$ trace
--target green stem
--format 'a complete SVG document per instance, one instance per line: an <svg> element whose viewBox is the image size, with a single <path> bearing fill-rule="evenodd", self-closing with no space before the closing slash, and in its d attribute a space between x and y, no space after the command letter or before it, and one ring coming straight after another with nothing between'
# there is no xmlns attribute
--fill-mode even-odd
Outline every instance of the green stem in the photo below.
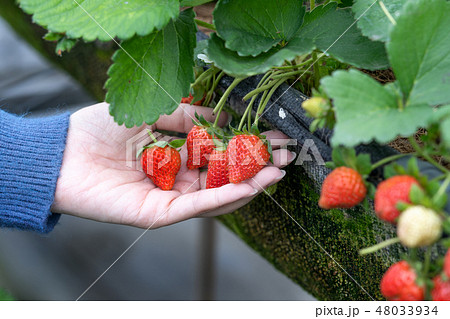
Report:
<svg viewBox="0 0 450 319"><path fill-rule="evenodd" d="M312 11L315 7L315 0L310 0L310 11Z"/></svg>
<svg viewBox="0 0 450 319"><path fill-rule="evenodd" d="M441 185L437 192L434 196L434 198L438 198L443 195L446 190L450 184L450 174L447 174L447 175L444 181ZM444 174L443 176L445 176Z"/></svg>
<svg viewBox="0 0 450 319"><path fill-rule="evenodd" d="M218 75L214 81L212 86L208 93L207 94L205 101L205 106L207 106L210 104L212 97L212 96L218 85L221 79L224 75L225 74L222 70Z"/></svg>
<svg viewBox="0 0 450 319"><path fill-rule="evenodd" d="M235 78L229 87L228 87L219 101L217 105L214 109L212 113L216 115L215 123L214 121L213 127L217 127L219 117L223 107L227 99L231 92L241 81L245 79L246 78Z"/></svg>
<svg viewBox="0 0 450 319"><path fill-rule="evenodd" d="M238 130L241 130L245 122L245 119L248 118L248 122L250 126L251 124L251 113L254 102L257 97L256 93L252 98L243 115L239 124ZM270 71L266 72L259 82L256 88L257 89L262 86L266 84L270 81L270 76L273 72L271 69Z"/></svg>
<svg viewBox="0 0 450 319"><path fill-rule="evenodd" d="M246 109L245 110L244 114L243 114L240 122L238 128L239 131L241 131L243 126L245 122L245 120L248 116L249 112L251 113L252 108L257 96L253 96Z"/></svg>
<svg viewBox="0 0 450 319"><path fill-rule="evenodd" d="M281 71L277 71L272 73L272 76L268 77L261 79L260 83L264 80L264 81L261 86L253 90L243 97L244 102L245 101L254 96L258 94L271 88L274 84L274 82L269 82L269 80L273 78L273 76L277 76L280 72ZM265 77L267 75L266 73Z"/></svg>
<svg viewBox="0 0 450 319"><path fill-rule="evenodd" d="M283 73L278 75L272 76L272 79L277 79L285 77L285 78L293 76L300 74L304 74L310 72L306 70L297 70L299 71L295 71Z"/></svg>
<svg viewBox="0 0 450 319"><path fill-rule="evenodd" d="M423 272L423 276L425 280L428 276L428 273L430 268L431 256L431 248L429 247L426 248L425 256ZM430 288L426 286L426 300L431 300L431 297L429 289L427 288Z"/></svg>
<svg viewBox="0 0 450 319"><path fill-rule="evenodd" d="M379 243L373 246L363 249L362 248L359 252L360 255L364 255L372 253L396 243L400 242L400 239L397 237L393 238L392 238Z"/></svg>
<svg viewBox="0 0 450 319"><path fill-rule="evenodd" d="M282 70L286 70L298 68L306 65L311 63L314 60L311 58L299 64L285 66L275 67L272 69Z"/></svg>
<svg viewBox="0 0 450 319"><path fill-rule="evenodd" d="M214 67L211 67L199 75L192 85L193 86L195 86L207 78L212 76L212 75L217 73L220 70Z"/></svg>
<svg viewBox="0 0 450 319"><path fill-rule="evenodd" d="M411 144L416 151L419 156L421 156L426 159L429 163L433 165L440 170L446 174L450 174L450 170L449 170L443 166L433 159L433 158L423 151L423 150L414 138L412 135L410 138L409 136L409 140Z"/></svg>
<svg viewBox="0 0 450 319"><path fill-rule="evenodd" d="M255 118L254 124L258 125L258 123L259 119L264 111L265 108L270 100L271 97L274 93L277 88L288 79L286 78L282 78L275 82L275 83L265 98L264 97L260 100L262 103L263 99L264 98L264 102L259 105L258 108Z"/></svg>
<svg viewBox="0 0 450 319"><path fill-rule="evenodd" d="M151 130L147 130L148 132L148 134L155 143L158 142L155 136L153 135Z"/></svg>
<svg viewBox="0 0 450 319"><path fill-rule="evenodd" d="M314 51L312 53L313 66L314 78L314 87L317 89L319 87L320 79L320 67L318 62L317 53L318 52Z"/></svg>
<svg viewBox="0 0 450 319"><path fill-rule="evenodd" d="M446 178L448 176L444 175L439 175L441 176L438 176L432 179L431 181L439 181Z"/></svg>
<svg viewBox="0 0 450 319"><path fill-rule="evenodd" d="M213 31L216 31L216 29L214 25L198 19L194 19L195 23L200 26L207 28Z"/></svg>
<svg viewBox="0 0 450 319"><path fill-rule="evenodd" d="M373 170L392 161L394 161L400 158L407 156L412 156L416 154L417 153L410 153L406 154L400 154L394 155L384 158L381 160L377 162L372 165L371 170Z"/></svg>

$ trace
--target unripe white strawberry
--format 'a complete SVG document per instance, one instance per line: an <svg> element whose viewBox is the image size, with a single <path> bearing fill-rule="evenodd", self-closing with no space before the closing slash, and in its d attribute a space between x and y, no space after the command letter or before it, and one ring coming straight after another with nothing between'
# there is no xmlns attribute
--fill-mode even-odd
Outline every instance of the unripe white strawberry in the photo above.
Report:
<svg viewBox="0 0 450 319"><path fill-rule="evenodd" d="M413 206L402 212L398 220L397 230L397 234L402 244L410 248L419 247L430 245L440 238L442 231L442 221L436 212L423 206Z"/></svg>

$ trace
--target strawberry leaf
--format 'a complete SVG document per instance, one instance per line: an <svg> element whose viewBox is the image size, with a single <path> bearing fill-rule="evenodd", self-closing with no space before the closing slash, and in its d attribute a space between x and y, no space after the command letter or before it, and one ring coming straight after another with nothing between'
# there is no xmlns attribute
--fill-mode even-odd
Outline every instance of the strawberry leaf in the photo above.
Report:
<svg viewBox="0 0 450 319"><path fill-rule="evenodd" d="M361 30L363 35L364 35L375 41L381 41L385 42L389 40L389 34L390 30L393 25L392 23L383 11L378 1L376 3L372 0L356 0L352 8L356 19L360 17L357 23L358 26ZM394 19L398 16L400 10L406 2L405 0L390 0L383 2L388 11Z"/></svg>
<svg viewBox="0 0 450 319"><path fill-rule="evenodd" d="M332 2L326 5L318 6L312 11L307 13L305 16L304 22L297 36L298 38L309 39L314 43L316 48L323 52L325 51L338 60L342 62L351 64L357 67L373 70L387 68L389 65L384 45L378 42L374 42L362 35L355 22L355 19L350 9L336 9L337 4Z"/></svg>
<svg viewBox="0 0 450 319"><path fill-rule="evenodd" d="M64 33L70 38L82 38L86 41L92 41L96 39L103 41L110 41L114 38L129 39L136 34L140 36L147 35L156 29L160 31L171 19L175 19L179 14L179 0L141 0L127 1L105 0L18 0L20 7L27 13L33 15L33 21L53 32Z"/></svg>
<svg viewBox="0 0 450 319"><path fill-rule="evenodd" d="M387 49L393 69L407 105L427 104L432 105L450 103L450 92L449 88L450 78L449 70L450 66L450 33L448 29L450 22L450 2L445 0L416 0L406 2L397 20L397 24L392 29L390 35L391 41L387 43Z"/></svg>
<svg viewBox="0 0 450 319"><path fill-rule="evenodd" d="M214 23L217 29L217 33L225 42L225 47L230 50L236 51L239 56L255 56L268 51L274 46L281 42L290 40L300 27L303 21L303 17L305 13L305 9L300 1L296 0L279 0L265 1L261 4L261 0L247 0L244 2L240 0L230 0L226 1L219 1L214 11Z"/></svg>
<svg viewBox="0 0 450 319"><path fill-rule="evenodd" d="M281 66L285 60L293 60L296 56L310 53L314 48L313 43L308 39L295 38L288 42L284 47L278 46L274 47L268 51L255 56L241 56L235 51L225 48L225 42L214 33L213 32L208 42L207 55L214 63L218 67L228 74L234 77L245 77L263 73L275 66Z"/></svg>
<svg viewBox="0 0 450 319"><path fill-rule="evenodd" d="M226 73L235 77L241 77L254 75L265 72L272 67L282 65L285 60L291 60L300 55L309 54L315 49L325 51L340 61L368 69L377 69L384 68L389 66L384 47L381 43L373 42L363 36L356 26L355 21L349 9L337 9L335 2L324 6L318 6L311 12L306 14L304 22L297 32L287 39L274 38L260 46L253 40L248 40L248 37L242 37L242 32L232 29L226 30L233 36L224 36L225 41L219 31L219 36L212 34L207 46L207 55L214 63ZM259 50L240 52L244 48L252 50L252 46L263 50L255 56L243 55L257 52ZM230 38L240 42L233 41L233 43L249 42L241 48L229 45ZM290 33L290 25L285 23L282 31L285 35ZM266 22L257 19L257 23L264 26ZM268 43L275 43L275 46L268 47ZM230 20L235 18L230 15ZM219 5L226 2L222 1Z"/></svg>
<svg viewBox="0 0 450 319"><path fill-rule="evenodd" d="M430 121L430 125L434 123L439 125L441 139L446 148L450 149L450 105L446 105L440 107L436 109Z"/></svg>
<svg viewBox="0 0 450 319"><path fill-rule="evenodd" d="M154 124L161 114L170 114L177 108L182 97L189 95L190 83L194 82L193 61L193 52L195 45L195 37L196 27L194 21L194 13L191 8L182 12L178 20L170 22L163 30L154 32L146 37L136 37L124 42L122 46L127 51L118 50L113 57L114 64L110 68L108 72L109 78L105 85L108 90L106 101L110 103L110 111L117 123L123 124L127 127L138 126L143 123ZM127 53L131 54L135 61L130 58Z"/></svg>
<svg viewBox="0 0 450 319"><path fill-rule="evenodd" d="M399 136L409 136L416 132L417 127L425 126L432 114L432 110L427 104L418 104L400 108L401 99L396 93L392 86L384 86L362 72L353 69L349 71L335 71L332 76L323 78L321 82L324 89L333 101L336 118L335 131L331 141L334 146L341 145L352 147L362 143L368 143L374 140L381 143L386 143ZM389 124L389 129L385 128Z"/></svg>
<svg viewBox="0 0 450 319"><path fill-rule="evenodd" d="M70 52L71 49L76 45L77 41L76 39L72 39L65 36L64 36L59 40L58 41L55 49L55 53L60 56L62 55L62 52Z"/></svg>

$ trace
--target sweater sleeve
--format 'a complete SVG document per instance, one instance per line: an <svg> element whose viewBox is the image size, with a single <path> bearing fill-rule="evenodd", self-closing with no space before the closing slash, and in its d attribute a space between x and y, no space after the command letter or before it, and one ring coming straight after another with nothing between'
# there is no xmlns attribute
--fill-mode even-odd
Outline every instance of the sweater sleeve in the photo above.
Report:
<svg viewBox="0 0 450 319"><path fill-rule="evenodd" d="M6 227L37 231L41 233L47 233L51 231L59 219L60 215L51 213L50 208L52 204L63 156L69 122L69 114L50 117L29 119L12 115L0 110L0 227Z"/></svg>

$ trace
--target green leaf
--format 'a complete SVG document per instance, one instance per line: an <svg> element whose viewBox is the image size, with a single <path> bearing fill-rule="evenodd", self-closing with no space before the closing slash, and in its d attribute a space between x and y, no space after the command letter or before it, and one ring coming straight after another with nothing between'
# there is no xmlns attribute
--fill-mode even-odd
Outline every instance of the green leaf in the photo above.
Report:
<svg viewBox="0 0 450 319"><path fill-rule="evenodd" d="M381 41L385 42L389 40L389 34L390 30L393 25L387 16L383 11L378 1L370 0L356 0L356 1L352 8L356 19L360 18L357 23L363 34L364 35L375 41ZM385 0L383 2L390 15L395 19L399 16L399 12L407 0Z"/></svg>
<svg viewBox="0 0 450 319"><path fill-rule="evenodd" d="M56 42L57 41L61 39L64 35L65 34L51 32L47 32L43 38L44 39L48 41Z"/></svg>
<svg viewBox="0 0 450 319"><path fill-rule="evenodd" d="M351 64L357 67L373 70L387 68L389 64L383 43L374 42L363 36L357 27L350 9L336 9L337 3L331 3L327 5L317 7L311 12L307 13L300 31L297 37L305 39L309 39L314 42L317 49L330 54L339 61Z"/></svg>
<svg viewBox="0 0 450 319"><path fill-rule="evenodd" d="M176 139L168 143L171 147L177 149L181 147L185 144L186 140L187 139Z"/></svg>
<svg viewBox="0 0 450 319"><path fill-rule="evenodd" d="M124 50L118 50L113 57L114 63L108 71L109 78L105 85L108 91L106 101L110 103L110 112L119 124L125 123L126 127L139 126L144 122L148 124L154 124L161 114L171 114L178 106L183 96L188 96L190 84L194 81L194 74L193 69L194 63L193 54L196 38L195 39L196 27L194 21L194 13L191 8L182 12L178 20L170 22L163 30L154 32L146 37L135 37L123 43ZM134 60L129 57L128 52Z"/></svg>
<svg viewBox="0 0 450 319"><path fill-rule="evenodd" d="M337 59L343 62L367 69L378 69L388 67L388 63L384 47L381 43L373 42L362 36L355 24L349 28L354 22L350 9L336 9L336 3L331 3L325 6L316 7L313 12L305 14L305 21L295 36L287 40L283 46L280 44L254 57L250 56L242 56L237 52L227 48L226 42L213 33L208 43L207 55L216 65L227 73L235 77L241 77L264 73L272 67L282 65L285 60L292 60L297 56L310 53L317 48L330 54Z"/></svg>
<svg viewBox="0 0 450 319"><path fill-rule="evenodd" d="M407 103L412 104L428 104L433 105L450 103L450 34L449 30L450 22L450 2L443 0L415 0L407 2L397 20L397 24L390 33L391 40L387 45L387 49L394 72Z"/></svg>
<svg viewBox="0 0 450 319"><path fill-rule="evenodd" d="M55 49L56 54L61 56L62 54L62 52L68 52L76 45L77 41L76 39L71 39L64 36L58 42Z"/></svg>
<svg viewBox="0 0 450 319"><path fill-rule="evenodd" d="M439 125L441 139L444 144L447 148L450 148L450 105L446 105L440 107L436 109L430 121L430 124L435 123Z"/></svg>
<svg viewBox="0 0 450 319"><path fill-rule="evenodd" d="M211 0L180 0L180 6L187 6L192 7L201 5L213 1Z"/></svg>
<svg viewBox="0 0 450 319"><path fill-rule="evenodd" d="M305 9L302 5L301 1L295 0L274 0L270 1L252 0L221 0L217 4L214 14L214 24L216 27L218 35L225 41L225 47L236 52L242 56L256 56L262 52L266 52L274 46L283 40L289 40L295 34L302 24Z"/></svg>
<svg viewBox="0 0 450 319"><path fill-rule="evenodd" d="M115 37L122 39L129 39L136 34L142 36L149 34L156 29L160 30L172 19L177 17L179 13L179 0L137 0L131 1L103 0L18 0L20 6L27 13L33 15L33 21L53 32L65 33L70 38L82 38L86 41L92 41L96 39L108 41Z"/></svg>
<svg viewBox="0 0 450 319"><path fill-rule="evenodd" d="M385 87L367 75L356 70L337 71L330 77L323 78L321 82L325 91L334 101L334 106L336 117L336 122L334 134L331 141L334 146L341 145L352 147L361 143L368 143L374 140L381 143L387 143L399 135L408 136L414 133L417 128L426 124L432 113L432 109L425 104L417 105L411 105L403 109L398 108L398 97L393 90Z"/></svg>
<svg viewBox="0 0 450 319"><path fill-rule="evenodd" d="M343 8L347 7L351 7L353 4L354 0L336 0L334 1L340 4L338 6Z"/></svg>
<svg viewBox="0 0 450 319"><path fill-rule="evenodd" d="M273 48L267 52L262 53L255 57L249 56L239 56L237 52L227 49L223 40L213 33L208 43L207 54L208 58L214 61L215 65L221 69L226 73L234 77L241 77L250 76L266 72L266 71L275 66L281 66L285 60L292 60L298 55L310 53L314 47L312 42L307 39L293 39L283 48L279 47Z"/></svg>

